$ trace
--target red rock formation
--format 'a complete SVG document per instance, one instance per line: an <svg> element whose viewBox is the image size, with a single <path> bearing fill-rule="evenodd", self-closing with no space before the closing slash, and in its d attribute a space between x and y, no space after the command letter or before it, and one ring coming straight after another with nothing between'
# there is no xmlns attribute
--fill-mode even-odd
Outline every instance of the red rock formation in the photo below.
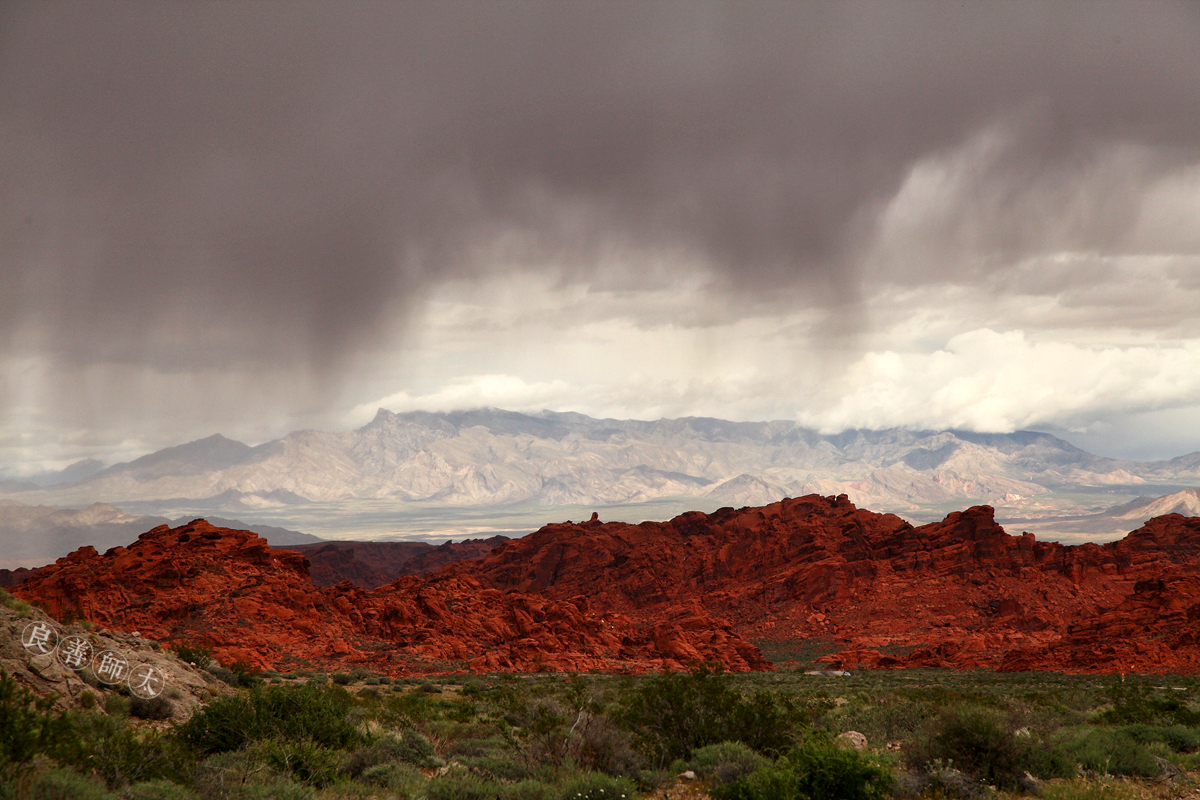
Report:
<svg viewBox="0 0 1200 800"><path fill-rule="evenodd" d="M841 651L826 659L843 665L988 667L1119 671L1129 660L1129 647L1102 647L1108 629L1129 635L1131 642L1164 641L1164 647L1143 653L1141 670L1194 670L1197 652L1178 616L1155 616L1135 589L1139 582L1171 575L1200 575L1200 519L1173 515L1157 518L1117 543L1073 547L1036 541L1032 535L1011 536L995 523L991 507L981 506L950 514L944 521L915 528L899 518L856 509L846 498L808 496L754 509L722 509L711 515L691 513L663 523L553 525L502 546L484 559L451 566L505 590L537 592L554 599L583 593L599 605L649 617L683 606L735 620L734 630L750 640L826 640Z"/></svg>
<svg viewBox="0 0 1200 800"><path fill-rule="evenodd" d="M507 537L495 536L485 539L472 539L435 545L425 542L372 542L340 541L288 546L284 548L304 554L309 559L311 579L317 586L332 586L346 579L360 588L373 589L408 575L420 576L459 560L480 558L507 541Z"/></svg>
<svg viewBox="0 0 1200 800"><path fill-rule="evenodd" d="M144 534L130 548L116 547L101 555L87 546L43 569L14 591L21 596L44 603L55 616L69 610L106 627L139 632L154 639L209 644L223 661L244 660L261 667L284 669L307 664L331 669L340 664L366 664L389 674L471 668L493 670L578 670L635 671L684 668L693 660L717 661L732 670L768 669L758 650L732 633L728 626L684 611L647 622L596 608L583 597L554 599L521 594L504 594L469 575L448 574L425 578L406 577L372 591L344 582L326 589L312 584L307 559L297 552L273 549L253 533L216 528L201 519L175 529L163 525Z"/></svg>
<svg viewBox="0 0 1200 800"><path fill-rule="evenodd" d="M0 587L10 587L18 585L33 574L34 570L26 568L19 568L15 570L0 569Z"/></svg>
<svg viewBox="0 0 1200 800"><path fill-rule="evenodd" d="M285 667L295 659L373 664L388 671L443 669L453 664L493 670L562 669L640 670L714 659L733 669L763 668L760 654L747 641L818 641L833 651L825 660L846 666L1047 669L1075 671L1200 671L1200 519L1169 515L1152 520L1117 543L1069 547L1005 533L987 505L953 513L941 522L915 527L899 518L858 509L845 498L809 496L757 508L686 514L664 523L561 523L504 544L478 561L459 561L424 577L405 577L372 591L343 582L325 589L312 585L303 555L270 548L251 533L215 529L201 521L173 530L158 527L129 548L117 548L100 557L88 547L33 575L16 593L46 601L54 611L77 607L89 619L167 639L208 640L225 654Z"/></svg>

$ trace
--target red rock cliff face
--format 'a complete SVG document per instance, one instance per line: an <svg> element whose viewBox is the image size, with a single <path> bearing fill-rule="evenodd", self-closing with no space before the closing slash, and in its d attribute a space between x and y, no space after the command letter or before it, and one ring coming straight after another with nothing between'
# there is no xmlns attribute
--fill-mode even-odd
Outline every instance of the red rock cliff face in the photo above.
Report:
<svg viewBox="0 0 1200 800"><path fill-rule="evenodd" d="M308 560L299 553L273 549L253 533L216 528L199 519L184 527L152 529L127 548L115 548L101 555L88 546L42 569L16 591L20 596L45 603L54 615L69 609L107 627L137 631L156 640L208 643L222 660L244 659L261 667L286 668L308 664L330 668L342 664L366 664L390 674L470 668L489 670L572 670L639 671L664 668L683 669L692 661L717 661L734 671L769 668L756 648L734 635L728 625L685 610L646 621L597 608L585 597L550 598L498 591L471 575L447 574L426 579L409 577L371 591L344 582L325 589L310 581Z"/></svg>
<svg viewBox="0 0 1200 800"><path fill-rule="evenodd" d="M858 509L845 498L809 496L754 509L723 509L711 515L689 513L667 522L635 525L596 522L547 526L531 536L509 542L480 561L452 565L446 570L467 572L498 588L561 597L584 594L603 606L652 617L680 608L695 608L736 621L733 629L750 640L825 640L841 651L829 660L867 665L1161 671L1196 669L1198 651L1181 616L1155 615L1138 582L1170 576L1168 592L1190 597L1181 576L1200 575L1200 519L1173 515L1157 518L1117 543L1071 547L1036 541L1032 535L1010 536L997 523L987 505L953 513L941 522L915 528L897 517ZM1110 632L1123 636L1142 626L1121 648L1103 645Z"/></svg>

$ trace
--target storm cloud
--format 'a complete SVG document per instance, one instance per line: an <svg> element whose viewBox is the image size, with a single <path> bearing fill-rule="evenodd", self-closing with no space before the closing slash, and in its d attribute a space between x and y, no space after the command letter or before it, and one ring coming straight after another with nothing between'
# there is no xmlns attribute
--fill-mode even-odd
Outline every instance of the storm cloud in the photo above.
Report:
<svg viewBox="0 0 1200 800"><path fill-rule="evenodd" d="M369 353L410 342L446 288L490 284L511 273L542 275L553 293L577 286L612 297L695 286L691 304L645 323L702 326L806 308L821 316L805 336L847 334L856 353L869 353L888 313L877 293L953 289L1060 299L1106 282L1131 255L1164 258L1165 294L1132 302L1143 329L1188 326L1191 314L1151 311L1176 286L1195 289L1200 148L1200 9L1194 3L65 3L7 3L0 7L0 345L8 360L2 398L10 426L22 420L22 373L41 368L58 391L37 393L37 403L68 406L77 426L103 425L124 386L146 371L230 394L213 423L264 405L291 419L316 418L332 403L351 405L412 388L373 380L378 394L338 395ZM275 389L221 381L232 372L285 382ZM1030 326L1007 318L987 322L997 329ZM843 402L833 420L855 425ZM1083 314L1102 315L1107 306L1087 303Z"/></svg>

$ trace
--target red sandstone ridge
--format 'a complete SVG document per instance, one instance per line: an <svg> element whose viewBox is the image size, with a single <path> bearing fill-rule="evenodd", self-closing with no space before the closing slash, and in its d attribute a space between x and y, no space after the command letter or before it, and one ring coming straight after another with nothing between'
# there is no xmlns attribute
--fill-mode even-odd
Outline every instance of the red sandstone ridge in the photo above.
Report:
<svg viewBox="0 0 1200 800"><path fill-rule="evenodd" d="M465 669L530 671L538 669L628 671L683 668L693 661L714 661L738 671L769 668L757 649L731 632L728 625L685 610L646 621L596 607L585 597L548 598L520 593L503 593L466 574L445 574L424 578L408 577L369 591L344 582L326 589L312 584L307 558L297 552L275 549L251 532L217 528L200 519L176 529L161 526L146 533L128 548L116 547L101 555L88 546L40 570L13 592L44 603L55 616L70 610L106 627L136 631L163 642L209 643L222 660L244 659L259 666L283 669L300 665L364 664L388 674Z"/></svg>
<svg viewBox="0 0 1200 800"><path fill-rule="evenodd" d="M1188 613L1176 613L1190 597L1186 576L1200 576L1200 519L1171 515L1157 518L1117 543L1073 547L1036 541L1032 535L1010 536L995 521L991 507L982 506L951 514L942 522L915 527L897 517L858 509L844 497L826 498L813 495L758 508L722 509L710 515L692 512L663 523L590 523L550 525L529 536L505 544L480 561L451 565L446 572L465 572L506 591L535 592L553 599L585 594L598 606L650 617L688 608L735 620L734 631L751 640L824 640L840 651L829 660L878 666L924 666L1085 670L1198 671L1200 663ZM1173 599L1148 599L1143 581L1164 580ZM1127 638L1119 648L1104 644L1110 633ZM1168 615L1153 612L1159 606L1176 609Z"/></svg>

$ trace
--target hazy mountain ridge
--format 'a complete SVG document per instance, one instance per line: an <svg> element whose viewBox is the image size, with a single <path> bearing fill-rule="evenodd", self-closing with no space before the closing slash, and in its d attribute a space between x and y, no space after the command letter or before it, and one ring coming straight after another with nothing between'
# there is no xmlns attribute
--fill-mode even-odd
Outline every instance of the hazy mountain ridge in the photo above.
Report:
<svg viewBox="0 0 1200 800"><path fill-rule="evenodd" d="M1046 433L980 434L960 431L918 432L900 429L823 435L792 422L734 422L704 417L652 421L597 419L574 413L543 412L535 415L491 409L446 413L414 412L398 414L381 409L369 424L350 432L297 431L256 448L216 435L113 466L72 485L7 494L22 501L45 497L65 506L103 499L108 502L224 498L234 507L267 508L306 503L381 498L456 506L484 506L516 503L610 505L677 497L707 498L741 505L771 502L787 495L848 493L855 501L883 508L904 508L967 500L1019 504L1065 487L1153 484L1180 486L1200 481L1200 453L1157 462L1124 461L1092 455Z"/></svg>

